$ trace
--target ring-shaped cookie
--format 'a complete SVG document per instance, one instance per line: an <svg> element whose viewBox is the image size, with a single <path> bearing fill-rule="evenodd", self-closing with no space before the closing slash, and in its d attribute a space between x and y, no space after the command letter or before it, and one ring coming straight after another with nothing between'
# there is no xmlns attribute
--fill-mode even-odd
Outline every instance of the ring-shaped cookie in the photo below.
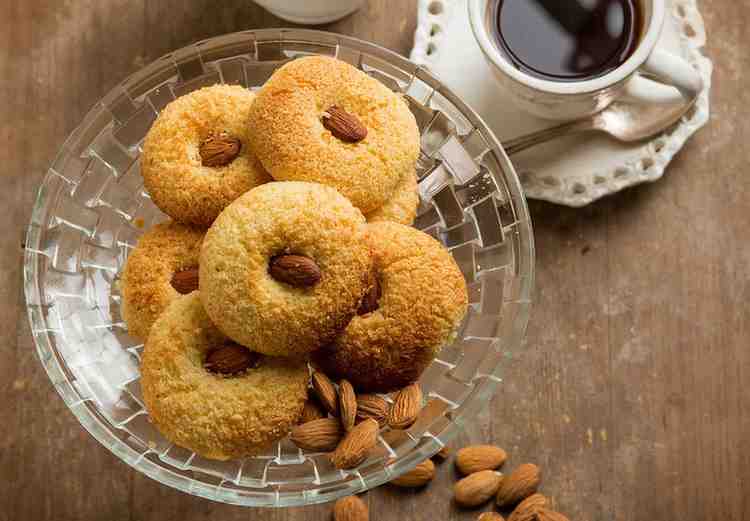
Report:
<svg viewBox="0 0 750 521"><path fill-rule="evenodd" d="M269 181L269 176L248 146L249 130L246 123L255 95L242 86L215 85L191 92L171 102L163 109L146 136L141 159L141 169L145 186L156 205L169 216L178 221L207 227L226 206L239 196L254 187ZM227 147L222 138L234 141L235 148ZM210 158L205 154L203 150L210 150Z"/></svg>
<svg viewBox="0 0 750 521"><path fill-rule="evenodd" d="M145 345L141 366L141 382L145 404L153 423L165 437L174 443L207 458L223 460L256 454L287 434L300 415L307 396L308 371L306 363L260 355L254 366L239 374L226 376L212 372L203 365L211 350L226 344L227 339L212 323L202 307L198 294L194 292L176 299L158 319Z"/></svg>
<svg viewBox="0 0 750 521"><path fill-rule="evenodd" d="M140 340L146 339L153 324L166 307L183 292L188 292L192 289L197 289L197 273L187 273L198 266L201 243L206 230L173 222L156 224L140 238L135 248L128 257L120 282L122 298L120 310L127 325L129 334ZM186 281L189 287L185 288L175 284L175 274L193 275L194 283Z"/></svg>
<svg viewBox="0 0 750 521"><path fill-rule="evenodd" d="M313 357L314 363L334 379L348 379L356 389L363 392L389 392L403 387L417 380L423 371L435 357L443 345L450 342L466 311L468 300L464 277L448 251L433 238L414 228L390 222L378 222L367 225L367 238L373 251L375 276L379 286L379 298L375 310L353 318L344 331L333 343L316 352Z"/></svg>
<svg viewBox="0 0 750 521"><path fill-rule="evenodd" d="M420 137L416 121L404 100L378 81L345 62L330 57L314 56L297 59L278 69L259 92L250 112L250 145L268 172L276 179L316 182L334 187L364 213L378 209L392 196L399 181L414 170L420 147ZM355 117L366 130L365 138L355 142L339 139L323 122L330 116L330 107L336 107Z"/></svg>
<svg viewBox="0 0 750 521"><path fill-rule="evenodd" d="M280 356L303 356L334 338L355 313L366 286L371 263L370 250L364 239L364 217L349 201L335 190L319 184L298 182L276 182L260 186L248 192L226 208L216 220L204 239L200 261L200 294L207 312L220 329L233 340L258 352ZM319 279L308 286L296 286L272 276L271 265L286 254L304 257L317 266Z"/></svg>

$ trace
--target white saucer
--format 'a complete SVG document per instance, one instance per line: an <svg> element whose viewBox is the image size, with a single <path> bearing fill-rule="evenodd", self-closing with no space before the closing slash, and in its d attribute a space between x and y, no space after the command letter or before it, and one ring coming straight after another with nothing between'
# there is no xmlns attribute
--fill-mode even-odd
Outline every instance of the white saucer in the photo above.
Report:
<svg viewBox="0 0 750 521"><path fill-rule="evenodd" d="M672 130L650 141L633 144L623 144L601 134L590 133L562 138L515 155L512 159L521 178L527 196L569 206L580 207L604 196L634 185L659 179L672 158L682 147L687 139L708 121L712 62L701 52L705 42L705 28L695 0L668 0L668 14L660 44L664 49L685 58L700 71L705 87L692 111ZM502 141L557 124L527 114L514 107L494 78L471 31L468 18L466 0L420 0L414 48L410 57L417 63L426 66L476 110Z"/></svg>

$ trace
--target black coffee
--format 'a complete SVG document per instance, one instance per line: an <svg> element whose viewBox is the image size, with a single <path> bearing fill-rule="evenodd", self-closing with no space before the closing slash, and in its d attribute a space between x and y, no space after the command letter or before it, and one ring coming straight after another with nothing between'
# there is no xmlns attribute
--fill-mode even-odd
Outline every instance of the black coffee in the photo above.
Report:
<svg viewBox="0 0 750 521"><path fill-rule="evenodd" d="M495 14L497 37L502 48L516 67L525 72L544 79L556 81L581 81L606 74L625 62L637 46L641 25L641 16L636 4L639 0L498 0Z"/></svg>

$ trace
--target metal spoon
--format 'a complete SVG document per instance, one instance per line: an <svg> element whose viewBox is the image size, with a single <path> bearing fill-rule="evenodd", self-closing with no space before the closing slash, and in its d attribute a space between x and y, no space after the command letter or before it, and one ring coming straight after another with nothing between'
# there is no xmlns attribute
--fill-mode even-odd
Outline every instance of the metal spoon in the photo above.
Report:
<svg viewBox="0 0 750 521"><path fill-rule="evenodd" d="M697 96L689 100L681 99L664 103L636 103L616 102L600 112L592 116L545 129L503 142L503 148L509 156L526 149L562 136L589 131L601 131L623 142L634 142L655 136L679 121L695 104Z"/></svg>

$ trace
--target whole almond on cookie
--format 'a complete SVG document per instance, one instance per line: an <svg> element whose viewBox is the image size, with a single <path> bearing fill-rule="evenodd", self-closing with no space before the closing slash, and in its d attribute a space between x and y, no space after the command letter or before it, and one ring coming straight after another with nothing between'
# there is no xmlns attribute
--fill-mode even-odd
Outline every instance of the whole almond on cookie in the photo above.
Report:
<svg viewBox="0 0 750 521"><path fill-rule="evenodd" d="M351 431L349 431L330 456L330 460L335 467L339 469L350 469L356 467L366 459L371 449L376 445L379 428L377 421L371 419L367 419L354 426Z"/></svg>
<svg viewBox="0 0 750 521"><path fill-rule="evenodd" d="M334 521L369 521L369 511L367 506L363 500L356 496L347 496L336 501L334 505L333 514Z"/></svg>
<svg viewBox="0 0 750 521"><path fill-rule="evenodd" d="M535 512L534 521L569 521L567 517L560 513L546 508L541 508Z"/></svg>
<svg viewBox="0 0 750 521"><path fill-rule="evenodd" d="M412 425L416 419L421 409L423 396L420 388L418 384L412 384L397 392L387 418L387 422L389 426L395 429L405 429Z"/></svg>
<svg viewBox="0 0 750 521"><path fill-rule="evenodd" d="M174 273L170 281L171 286L179 293L184 295L190 293L199 289L199 270L196 266L188 269L181 270Z"/></svg>
<svg viewBox="0 0 750 521"><path fill-rule="evenodd" d="M499 507L510 507L522 501L536 492L541 481L541 472L538 466L528 463L519 466L510 474L505 476L498 491L496 502Z"/></svg>
<svg viewBox="0 0 750 521"><path fill-rule="evenodd" d="M346 431L350 431L355 425L358 402L352 385L346 380L342 380L339 384L338 394L339 402L339 409L342 426Z"/></svg>
<svg viewBox="0 0 750 521"><path fill-rule="evenodd" d="M344 434L343 430L338 419L334 418L321 418L293 427L290 434L291 441L298 447L304 450L320 452L328 452L336 449Z"/></svg>
<svg viewBox="0 0 750 521"><path fill-rule="evenodd" d="M535 513L541 508L547 507L547 500L545 496L539 493L534 493L519 503L510 515L507 521L534 521Z"/></svg>
<svg viewBox="0 0 750 521"><path fill-rule="evenodd" d="M349 143L354 143L363 140L367 135L367 129L356 116L335 105L333 105L324 112L321 118L323 126L331 132L336 137L342 141Z"/></svg>
<svg viewBox="0 0 750 521"><path fill-rule="evenodd" d="M381 296L381 292L380 285L376 277L372 275L369 288L361 300L357 313L359 315L363 315L375 311L379 306L379 300Z"/></svg>
<svg viewBox="0 0 750 521"><path fill-rule="evenodd" d="M257 353L253 352L241 345L233 343L227 343L208 352L203 364L204 368L210 372L227 376L241 373L257 365L261 357Z"/></svg>
<svg viewBox="0 0 750 521"><path fill-rule="evenodd" d="M505 521L503 517L499 513L495 512L484 512L478 516L477 521Z"/></svg>
<svg viewBox="0 0 750 521"><path fill-rule="evenodd" d="M503 465L507 458L507 454L502 448L491 445L473 445L461 449L457 452L455 462L457 468L462 474L466 475L483 470L493 470L498 468Z"/></svg>
<svg viewBox="0 0 750 521"><path fill-rule="evenodd" d="M404 488L416 488L424 486L434 478L435 474L435 464L429 459L420 463L413 469L390 481L390 484Z"/></svg>
<svg viewBox="0 0 750 521"><path fill-rule="evenodd" d="M313 390L320 403L334 416L338 416L339 414L338 398L336 388L328 377L323 373L317 371L313 373L311 378Z"/></svg>
<svg viewBox="0 0 750 521"><path fill-rule="evenodd" d="M207 137L199 146L199 154L201 158L202 165L208 167L221 167L230 164L239 154L241 150L241 144L240 140L231 136L225 132L222 132L217 134L213 134Z"/></svg>
<svg viewBox="0 0 750 521"><path fill-rule="evenodd" d="M321 271L319 267L313 259L302 255L288 254L284 254L272 258L269 265L269 274L276 280L290 285L294 287L310 287L315 285L321 280Z"/></svg>
<svg viewBox="0 0 750 521"><path fill-rule="evenodd" d="M503 480L503 475L496 471L490 470L486 470L474 473L458 481L454 486L454 498L457 504L466 507L472 507L480 505L486 502L496 494Z"/></svg>
<svg viewBox="0 0 750 521"><path fill-rule="evenodd" d="M308 422L326 417L327 413L318 402L316 398L310 397L305 403L298 423L303 424Z"/></svg>
<svg viewBox="0 0 750 521"><path fill-rule="evenodd" d="M357 396L357 409L356 420L361 421L367 418L375 419L381 427L385 426L387 416L389 409L389 403L383 398L374 394L362 394Z"/></svg>

